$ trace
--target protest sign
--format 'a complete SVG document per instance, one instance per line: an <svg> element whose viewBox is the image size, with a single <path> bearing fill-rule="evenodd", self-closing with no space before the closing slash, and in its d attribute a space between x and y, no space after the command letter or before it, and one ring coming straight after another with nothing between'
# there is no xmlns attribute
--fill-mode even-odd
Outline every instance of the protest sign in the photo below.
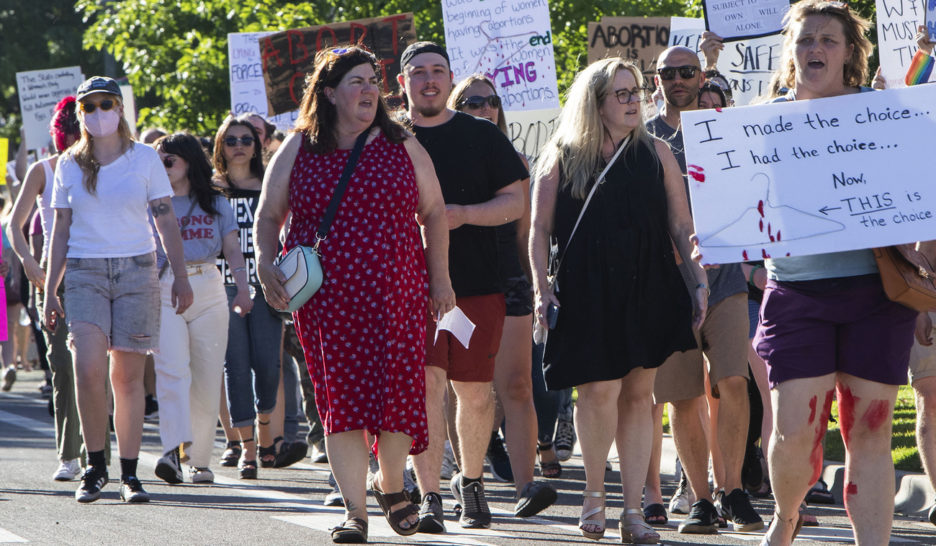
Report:
<svg viewBox="0 0 936 546"><path fill-rule="evenodd" d="M886 80L888 89L905 86L904 79L917 48L915 41L918 26L924 24L927 5L932 5L932 0L876 0L878 53L882 73ZM934 72L929 81L936 81L936 72Z"/></svg>
<svg viewBox="0 0 936 546"><path fill-rule="evenodd" d="M546 0L502 0L498 3L482 0L443 0L442 5L447 50L456 82L476 73L486 74L496 85L506 111L559 108L559 99L548 5Z"/></svg>
<svg viewBox="0 0 936 546"><path fill-rule="evenodd" d="M274 115L298 109L303 94L305 77L312 72L316 53L322 49L351 44L359 44L376 55L380 63L380 72L377 76L383 81L383 92L388 93L397 86L396 77L400 70L399 58L405 48L416 40L415 30L412 12L390 16L357 20L303 28L274 33L259 39L259 50L268 106L268 115Z"/></svg>
<svg viewBox="0 0 936 546"><path fill-rule="evenodd" d="M9 140L6 138L0 138L0 165L6 166L8 162L9 150ZM6 175L0 181L0 185L6 184ZM10 172L8 168L6 172Z"/></svg>
<svg viewBox="0 0 936 546"><path fill-rule="evenodd" d="M640 69L650 90L654 88L653 77L655 73L657 56L668 47L670 31L670 17L603 17L599 23L588 23L588 63L604 58L618 56L634 62Z"/></svg>
<svg viewBox="0 0 936 546"><path fill-rule="evenodd" d="M926 0L926 12L924 18L929 40L936 42L936 0Z"/></svg>
<svg viewBox="0 0 936 546"><path fill-rule="evenodd" d="M830 98L724 109L683 112L682 117L692 211L704 263L711 264L841 251L936 239L936 190L925 172L924 158L932 155L932 139L925 136L936 134L936 86L925 85L901 89L854 94Z"/></svg>
<svg viewBox="0 0 936 546"><path fill-rule="evenodd" d="M782 19L790 7L790 0L703 0L703 7L706 25L706 29L720 36L723 40L727 41L764 36L779 33L782 29Z"/></svg>
<svg viewBox="0 0 936 546"><path fill-rule="evenodd" d="M532 163L537 159L543 146L553 134L557 126L560 108L552 109L530 110L525 111L519 110L505 113L508 137L516 149Z"/></svg>
<svg viewBox="0 0 936 546"><path fill-rule="evenodd" d="M268 36L272 32L256 32L252 33L228 33L228 56L231 105L231 112L235 115L255 113L267 118L268 102L264 83L260 51L258 43L261 38ZM282 131L286 131L292 127L298 115L298 110L269 117L269 121Z"/></svg>
<svg viewBox="0 0 936 546"><path fill-rule="evenodd" d="M49 125L54 107L64 97L75 94L83 79L79 66L22 72L16 73L17 87L28 149L48 149L52 143L49 133Z"/></svg>
<svg viewBox="0 0 936 546"><path fill-rule="evenodd" d="M135 99L131 85L124 83L119 85L124 109L124 117L127 121L132 134L137 134L137 116L135 104Z"/></svg>

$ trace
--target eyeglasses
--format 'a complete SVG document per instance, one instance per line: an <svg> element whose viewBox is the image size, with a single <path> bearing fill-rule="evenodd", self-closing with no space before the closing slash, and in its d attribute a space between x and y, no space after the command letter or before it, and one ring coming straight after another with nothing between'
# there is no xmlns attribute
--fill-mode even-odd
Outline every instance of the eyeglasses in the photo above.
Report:
<svg viewBox="0 0 936 546"><path fill-rule="evenodd" d="M675 79L677 71L681 79L689 79L694 78L699 70L697 66L685 65L687 66L671 67L666 67L658 68L657 72L661 79L667 81Z"/></svg>
<svg viewBox="0 0 936 546"><path fill-rule="evenodd" d="M633 90L622 89L614 91L614 95L619 103L620 104L625 105L631 102L632 98L635 98L638 102L643 99L643 95L642 90L636 88Z"/></svg>
<svg viewBox="0 0 936 546"><path fill-rule="evenodd" d="M243 146L252 146L254 143L254 138L251 136L246 136L246 135L239 138L232 136L228 136L223 139L223 143L229 147L234 147L239 144Z"/></svg>
<svg viewBox="0 0 936 546"><path fill-rule="evenodd" d="M501 99L496 95L484 96L472 96L462 99L459 104L462 107L466 107L472 109L481 109L486 104L495 109L499 108L501 105Z"/></svg>
<svg viewBox="0 0 936 546"><path fill-rule="evenodd" d="M176 157L168 156L164 158L163 157L162 162L165 168L169 169L173 168L174 165L176 161Z"/></svg>
<svg viewBox="0 0 936 546"><path fill-rule="evenodd" d="M88 102L80 102L80 108L84 113L89 114L94 112L98 107L103 111L109 111L115 106L116 102L111 99L104 99L100 104L96 104Z"/></svg>

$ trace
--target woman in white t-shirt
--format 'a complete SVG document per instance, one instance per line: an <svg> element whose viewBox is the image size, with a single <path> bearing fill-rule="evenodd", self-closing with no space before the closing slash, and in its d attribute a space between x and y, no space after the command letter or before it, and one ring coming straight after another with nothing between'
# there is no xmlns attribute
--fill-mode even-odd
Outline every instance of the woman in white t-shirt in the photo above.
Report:
<svg viewBox="0 0 936 546"><path fill-rule="evenodd" d="M154 149L134 142L124 118L119 86L111 78L93 77L81 84L77 92L82 138L62 156L55 174L52 203L55 213L49 253L50 266L45 281L44 318L47 328L54 329L59 318L67 318L74 363L78 408L89 461L75 499L87 503L98 499L109 478L103 452L108 423L105 387L110 352L110 377L114 394L114 420L121 463L120 497L127 502L145 502L150 499L135 475L142 432L144 405L143 377L145 354L158 348L159 320L159 297L154 240L149 222L150 210L173 270L172 302L180 314L192 304L192 292L185 269L182 242L171 201L172 189L162 164ZM64 273L66 314L56 293Z"/></svg>

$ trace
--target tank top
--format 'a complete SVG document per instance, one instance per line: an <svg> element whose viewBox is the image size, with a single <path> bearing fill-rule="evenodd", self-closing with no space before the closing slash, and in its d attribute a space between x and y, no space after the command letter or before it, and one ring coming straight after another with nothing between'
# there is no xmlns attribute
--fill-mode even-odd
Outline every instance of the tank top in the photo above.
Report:
<svg viewBox="0 0 936 546"><path fill-rule="evenodd" d="M42 261L45 262L48 255L50 237L53 223L54 213L51 205L54 182L54 173L50 163L52 159L47 159L41 162L44 170L45 178L45 182L43 190L36 198L37 207L39 208L43 239L42 254L41 252Z"/></svg>

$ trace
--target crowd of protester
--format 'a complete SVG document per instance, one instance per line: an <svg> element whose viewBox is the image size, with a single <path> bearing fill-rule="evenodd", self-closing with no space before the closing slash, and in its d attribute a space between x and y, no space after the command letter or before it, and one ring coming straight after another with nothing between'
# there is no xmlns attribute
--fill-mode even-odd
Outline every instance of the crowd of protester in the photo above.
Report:
<svg viewBox="0 0 936 546"><path fill-rule="evenodd" d="M23 172L4 224L4 304L3 390L34 365L46 369L56 434L57 481L79 480L76 501L95 502L109 481L110 427L116 432L122 500L148 502L137 465L148 395L158 400L162 455L152 472L167 483L213 483L212 463L237 467L241 480L257 479L260 468L283 468L306 458L330 464L333 489L324 503L345 506L345 517L330 533L335 543L367 542L367 490L398 534L446 532L441 481L447 479L462 528L491 527L483 474L515 484L515 517L531 517L557 501L555 485L577 439L586 471L579 531L593 541L605 535L605 474L612 442L618 450L623 508L618 523L623 543L655 544L670 514L684 514L679 533L713 534L730 525L742 533L767 529L762 544L790 544L803 525L817 524L806 503L831 501L822 472L822 444L833 398L838 398L846 449L845 502L858 544L885 544L891 532L894 493L890 422L898 386L910 381L917 394L917 446L930 479L936 471L936 361L932 317L887 300L870 249L703 268L690 213L681 112L733 106L731 85L715 67L723 41L707 31L700 46L705 67L694 50L674 46L660 54L653 82L660 96L655 110L639 67L616 57L593 62L574 77L554 133L533 166L508 141L502 105L492 80L477 74L455 85L446 49L431 42L415 42L402 53L398 82L406 106L391 112L380 89L380 59L355 45L318 52L295 125L285 136L259 115L227 116L212 139L149 128L135 140L125 119L119 86L109 77L92 77L56 106L50 130L56 152ZM870 91L868 22L837 1L803 0L786 16L780 66L766 102L803 101ZM319 292L292 314L285 312L291 299L276 258L297 245L315 246L326 275ZM663 412L667 409L678 456L678 488L666 506L660 481ZM932 43L921 26L907 85L926 82L934 64ZM467 347L438 321L456 307L476 326ZM320 229L341 178L346 185L327 236ZM750 501L772 495L776 505L768 526ZM218 459L213 449L219 418L228 445ZM873 407L886 413L881 426L856 418ZM302 413L310 425L306 440L297 437ZM148 357L155 374L154 388L145 384ZM26 349L32 335L38 350L33 364Z"/></svg>

